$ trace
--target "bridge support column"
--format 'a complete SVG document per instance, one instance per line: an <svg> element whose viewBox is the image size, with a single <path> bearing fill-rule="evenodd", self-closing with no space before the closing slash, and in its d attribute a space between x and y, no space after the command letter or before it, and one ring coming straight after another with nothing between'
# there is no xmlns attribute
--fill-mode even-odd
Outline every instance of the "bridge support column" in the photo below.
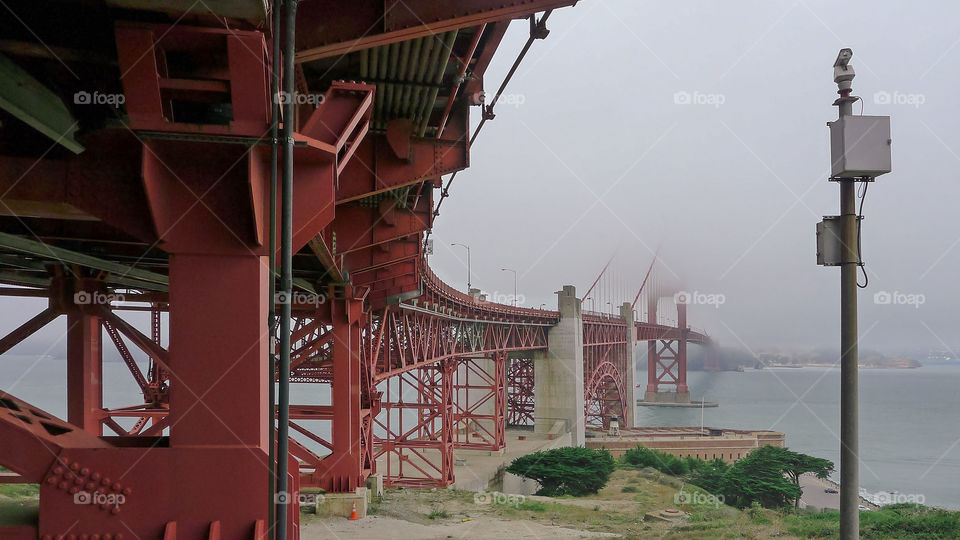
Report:
<svg viewBox="0 0 960 540"><path fill-rule="evenodd" d="M462 358L458 360L453 386L454 396L454 448L497 451L503 448L505 443L506 369L507 353L495 353L487 356L474 358Z"/></svg>
<svg viewBox="0 0 960 540"><path fill-rule="evenodd" d="M678 327L681 335L680 339L660 340L649 340L648 345L647 386L643 402L654 403L671 403L690 404L690 395L686 378L686 351L687 347L686 304L681 303L677 305L678 317ZM657 298L649 298L648 303L648 323L657 324ZM660 386L674 387L672 391L661 391Z"/></svg>
<svg viewBox="0 0 960 540"><path fill-rule="evenodd" d="M558 422L562 424L562 432L571 432L571 445L576 446L584 445L585 413L584 383L583 326L580 300L576 297L576 288L567 284L558 294L558 307L561 321L548 332L548 349L546 355L539 353L535 358L535 405L534 416L536 433L556 433L555 426Z"/></svg>
<svg viewBox="0 0 960 540"><path fill-rule="evenodd" d="M636 350L637 332L634 320L634 315L631 303L625 302L621 307L621 316L626 324L626 348L625 371L622 375L623 379L623 388L625 395L621 397L626 403L627 416L622 421L622 427L635 427L637 399L637 385L636 378L637 366L635 354Z"/></svg>
<svg viewBox="0 0 960 540"><path fill-rule="evenodd" d="M506 424L510 426L529 426L534 424L535 390L534 358L511 358L509 362L506 375Z"/></svg>

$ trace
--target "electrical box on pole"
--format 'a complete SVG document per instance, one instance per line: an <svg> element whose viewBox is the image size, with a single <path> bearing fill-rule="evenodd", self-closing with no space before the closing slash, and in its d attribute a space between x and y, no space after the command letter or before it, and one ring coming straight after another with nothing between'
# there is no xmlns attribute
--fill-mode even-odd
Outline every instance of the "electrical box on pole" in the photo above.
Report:
<svg viewBox="0 0 960 540"><path fill-rule="evenodd" d="M817 223L816 233L817 249L817 264L823 266L839 266L842 262L842 257L841 253L842 245L840 241L840 216L824 216L823 221Z"/></svg>
<svg viewBox="0 0 960 540"><path fill-rule="evenodd" d="M842 117L835 121L829 122L831 147L831 177L838 178L868 177L873 178L891 171L891 151L890 116L850 116Z"/></svg>
<svg viewBox="0 0 960 540"><path fill-rule="evenodd" d="M817 264L821 266L839 266L845 262L843 259L844 248L841 240L842 236L841 216L824 216L823 220L816 225ZM862 216L857 216L858 226ZM857 260L858 266L863 264L861 260Z"/></svg>

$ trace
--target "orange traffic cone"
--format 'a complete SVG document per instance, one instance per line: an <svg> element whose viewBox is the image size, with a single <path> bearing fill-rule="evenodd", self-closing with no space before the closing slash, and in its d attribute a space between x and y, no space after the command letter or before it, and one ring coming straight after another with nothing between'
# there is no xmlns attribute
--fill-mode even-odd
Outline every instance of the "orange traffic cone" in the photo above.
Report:
<svg viewBox="0 0 960 540"><path fill-rule="evenodd" d="M354 502L353 501L351 514L348 519L351 520L359 520L359 518L357 514L356 502Z"/></svg>

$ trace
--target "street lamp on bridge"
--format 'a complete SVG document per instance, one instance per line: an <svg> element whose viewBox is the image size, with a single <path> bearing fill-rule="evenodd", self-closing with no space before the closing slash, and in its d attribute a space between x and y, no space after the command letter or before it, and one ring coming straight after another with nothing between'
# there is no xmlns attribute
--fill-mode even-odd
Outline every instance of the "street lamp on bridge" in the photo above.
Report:
<svg viewBox="0 0 960 540"><path fill-rule="evenodd" d="M517 304L517 296L518 298L517 289L517 271L512 269L506 268L501 268L501 271L511 271L514 275L514 287L513 304L516 308Z"/></svg>
<svg viewBox="0 0 960 540"><path fill-rule="evenodd" d="M470 249L469 245L464 244L460 243L451 243L451 246L458 246L465 247L467 251L467 268L468 272L467 287L467 293L470 294L471 284L471 258Z"/></svg>

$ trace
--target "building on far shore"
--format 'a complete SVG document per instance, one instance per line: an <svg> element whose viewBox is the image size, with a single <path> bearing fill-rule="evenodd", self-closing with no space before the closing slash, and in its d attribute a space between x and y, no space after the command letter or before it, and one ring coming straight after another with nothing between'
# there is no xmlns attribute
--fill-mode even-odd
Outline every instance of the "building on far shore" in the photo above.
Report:
<svg viewBox="0 0 960 540"><path fill-rule="evenodd" d="M616 459L628 450L640 445L679 457L691 456L699 459L710 460L718 458L728 462L732 462L748 455L751 451L764 445L785 447L785 434L768 430L740 430L703 427L655 427L621 428L619 436L612 436L606 431L588 430L586 437L586 448L607 448Z"/></svg>

